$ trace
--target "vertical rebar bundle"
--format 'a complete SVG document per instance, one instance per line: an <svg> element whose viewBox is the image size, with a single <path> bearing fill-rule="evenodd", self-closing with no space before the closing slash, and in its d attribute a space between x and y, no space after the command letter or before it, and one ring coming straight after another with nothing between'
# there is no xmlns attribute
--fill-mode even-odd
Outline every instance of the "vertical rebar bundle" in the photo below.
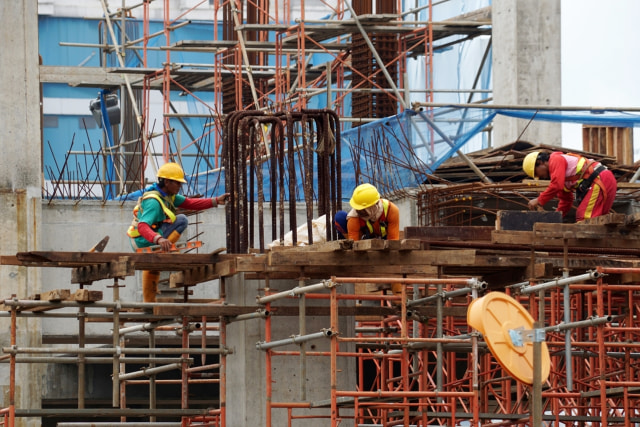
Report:
<svg viewBox="0 0 640 427"><path fill-rule="evenodd" d="M283 240L287 229L291 229L293 245L297 244L297 201L304 201L309 243L313 243L312 221L315 216L326 215L326 239L330 240L336 236L331 221L337 210L341 209L340 197L341 193L339 119L335 112L325 109L268 114L263 111L239 111L226 116L223 127L223 155L226 191L231 194L231 201L227 206L227 251L231 253L246 253L250 249L265 250L264 205L268 202L271 209L271 238ZM288 224L284 219L287 207L289 212ZM265 174L270 182L265 183ZM255 219L256 211L258 215L257 224ZM298 181L303 188L298 188Z"/></svg>

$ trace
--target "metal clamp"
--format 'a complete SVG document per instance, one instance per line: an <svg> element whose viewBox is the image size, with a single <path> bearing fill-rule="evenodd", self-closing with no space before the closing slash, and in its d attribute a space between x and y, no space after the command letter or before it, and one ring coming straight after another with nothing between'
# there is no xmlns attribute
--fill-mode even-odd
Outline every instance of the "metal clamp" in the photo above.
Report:
<svg viewBox="0 0 640 427"><path fill-rule="evenodd" d="M523 347L524 343L531 342L544 342L546 335L545 330L541 328L526 330L522 327L515 329L511 329L508 331L512 342L516 347Z"/></svg>

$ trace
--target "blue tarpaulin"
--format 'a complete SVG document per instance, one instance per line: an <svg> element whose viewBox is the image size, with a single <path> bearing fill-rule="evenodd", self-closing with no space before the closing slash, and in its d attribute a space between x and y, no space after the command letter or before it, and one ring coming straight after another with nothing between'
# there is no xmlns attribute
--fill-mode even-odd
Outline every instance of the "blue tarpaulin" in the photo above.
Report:
<svg viewBox="0 0 640 427"><path fill-rule="evenodd" d="M400 114L358 126L341 134L342 201L348 201L352 191L359 183L370 182L375 183L383 194L416 186L425 181L444 161L456 155L457 151L469 152L487 148L487 137L483 132L497 115L529 120L538 120L599 126L640 127L640 114L630 112L594 109L565 111L556 110L472 108L453 106L424 111L407 110ZM217 171L189 176L185 191L211 196L224 192L224 172ZM262 168L264 196L267 201L271 200L268 164ZM296 199L303 200L302 182L297 176ZM138 195L131 195L127 198L137 198Z"/></svg>

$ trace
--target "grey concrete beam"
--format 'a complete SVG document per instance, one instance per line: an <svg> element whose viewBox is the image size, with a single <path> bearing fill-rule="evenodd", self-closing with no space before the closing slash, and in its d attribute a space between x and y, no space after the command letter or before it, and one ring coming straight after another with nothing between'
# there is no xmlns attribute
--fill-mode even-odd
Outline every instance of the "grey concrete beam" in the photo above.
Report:
<svg viewBox="0 0 640 427"><path fill-rule="evenodd" d="M86 87L117 88L124 84L123 73L118 73L110 72L110 68L96 67L51 66L40 65L40 83L62 83L77 87ZM139 69L138 76L131 82L134 87L141 88L143 81L142 73L144 69Z"/></svg>

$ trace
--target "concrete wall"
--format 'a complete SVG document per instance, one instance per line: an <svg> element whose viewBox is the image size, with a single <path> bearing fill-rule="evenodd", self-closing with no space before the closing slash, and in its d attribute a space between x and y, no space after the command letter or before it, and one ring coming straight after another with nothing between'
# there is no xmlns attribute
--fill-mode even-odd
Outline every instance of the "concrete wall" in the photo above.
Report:
<svg viewBox="0 0 640 427"><path fill-rule="evenodd" d="M235 420L229 425L265 426L267 400L266 351L256 349L256 343L265 341L265 330L264 319L230 323L227 330L227 344L235 352L228 358L227 379L227 402L228 420ZM271 358L271 377L272 403L287 402L314 402L331 401L331 365L329 356L308 355L304 359L296 355L279 355ZM237 276L226 285L229 304L246 305L254 304L257 295L263 295L266 286L277 293L299 286L297 281L281 281L245 280ZM304 323L296 317L272 316L271 341L284 340L292 336L316 333L331 326L329 317L306 316ZM337 359L338 381L338 390L354 390L357 383L356 359L351 357L341 357ZM321 338L303 344L306 352L330 352L330 338ZM354 336L354 318L340 317L338 328L341 336ZM274 409L271 413L272 425L287 426L287 409ZM309 427L322 427L328 424L327 418L307 419L304 424ZM297 351L302 348L298 345L286 345L272 349L275 351ZM273 306L299 305L297 300L277 301ZM317 306L329 306L329 300L314 300L308 305ZM326 407L303 412L328 415ZM340 351L354 351L354 345L340 344ZM353 426L352 420L344 420L340 426ZM319 281L306 281L302 285L308 285ZM352 410L345 410L344 415L350 414Z"/></svg>
<svg viewBox="0 0 640 427"><path fill-rule="evenodd" d="M41 129L39 104L40 94L39 90L37 0L0 1L0 38L3 42L0 64L2 75L0 82L0 125L2 132L0 139L0 228L3 234L0 238L0 254L5 254L38 249L41 229L40 223ZM9 366L3 363L0 367L0 389L2 393L2 408L14 404L18 407L27 407L39 402L42 366L35 364L23 365L16 369L15 399L11 401L9 390ZM40 281L39 271L32 269L4 266L0 270L0 296L7 297L14 293L33 293L39 291ZM21 346L38 346L40 342L40 320L23 318L17 321L17 336ZM10 323L7 318L0 318L0 341L4 347L11 344ZM35 419L25 418L17 421L16 426L35 426L40 424Z"/></svg>
<svg viewBox="0 0 640 427"><path fill-rule="evenodd" d="M492 18L493 86L494 104L511 105L561 106L561 2L554 0L493 0L492 5ZM498 147L520 139L539 144L561 145L561 125L557 123L508 118L499 116L494 121L493 144Z"/></svg>

